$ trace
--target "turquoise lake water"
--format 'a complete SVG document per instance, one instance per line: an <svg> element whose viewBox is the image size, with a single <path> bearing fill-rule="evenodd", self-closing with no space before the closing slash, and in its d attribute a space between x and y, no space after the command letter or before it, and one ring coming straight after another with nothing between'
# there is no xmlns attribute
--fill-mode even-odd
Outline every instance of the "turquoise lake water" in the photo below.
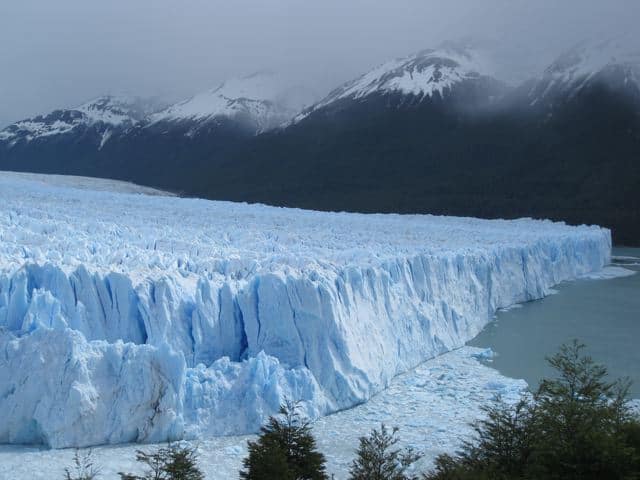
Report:
<svg viewBox="0 0 640 480"><path fill-rule="evenodd" d="M489 364L507 376L525 379L534 388L540 379L553 374L544 358L555 353L561 344L576 339L587 345L587 353L607 367L612 377L628 377L632 380L631 397L640 398L640 273L631 276L602 280L580 280L564 283L556 287L557 293L540 300L527 303L511 310L498 312L495 321L491 323L474 339L469 344L475 346L490 347L498 354ZM640 248L613 248L613 264L640 272Z"/></svg>

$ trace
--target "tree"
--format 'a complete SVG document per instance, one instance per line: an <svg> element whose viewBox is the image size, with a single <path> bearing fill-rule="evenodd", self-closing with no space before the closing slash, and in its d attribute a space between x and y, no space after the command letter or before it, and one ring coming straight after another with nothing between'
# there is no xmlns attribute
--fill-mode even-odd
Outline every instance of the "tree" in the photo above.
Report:
<svg viewBox="0 0 640 480"><path fill-rule="evenodd" d="M607 382L607 370L584 353L585 346L576 341L562 346L557 354L547 360L558 373L558 377L543 380L535 393L524 396L520 402L512 406L499 402L485 409L487 417L475 425L476 439L472 442L466 442L457 456L441 455L436 461L434 471L423 478L431 480L452 480L485 479L508 480L531 478L542 480L595 480L599 479L620 480L640 478L640 418L631 411L627 399L629 383L624 381Z"/></svg>
<svg viewBox="0 0 640 480"><path fill-rule="evenodd" d="M261 428L258 440L248 442L249 456L243 460L243 468L240 472L240 478L247 480L269 480L273 479L292 480L324 480L328 478L325 467L325 458L316 448L316 444L308 422L301 419L297 411L297 404L287 401L280 408L279 417L271 416L266 424Z"/></svg>
<svg viewBox="0 0 640 480"><path fill-rule="evenodd" d="M240 478L250 480L266 480L270 479L297 480L294 472L288 462L286 451L281 447L280 442L270 435L261 439L254 443L249 442L249 456L243 460L243 466L245 470L240 472Z"/></svg>
<svg viewBox="0 0 640 480"><path fill-rule="evenodd" d="M448 454L441 454L435 460L435 468L432 473L423 475L423 480L492 480L505 479L510 477L499 477L494 474L484 470L476 465L468 465L461 457L455 457Z"/></svg>
<svg viewBox="0 0 640 480"><path fill-rule="evenodd" d="M524 474L524 470L532 453L535 433L532 421L535 411L535 405L528 399L522 399L513 406L507 405L498 397L494 403L483 408L486 418L475 423L476 442L465 442L460 456L466 464L482 465L485 472L492 478L518 478Z"/></svg>
<svg viewBox="0 0 640 480"><path fill-rule="evenodd" d="M608 478L625 478L633 453L627 446L621 433L622 427L633 420L626 399L629 388L629 382L619 380L612 382L606 381L607 371L605 367L595 363L591 357L583 354L585 345L575 341L568 345L563 345L558 353L547 360L560 373L557 378L543 380L534 396L537 407L535 418L535 427L538 431L536 446L536 461L532 472L550 478L582 480Z"/></svg>
<svg viewBox="0 0 640 480"><path fill-rule="evenodd" d="M397 436L398 429L394 427L390 432L383 423L380 430L373 429L368 437L360 437L358 450L350 468L350 480L405 480L410 478L405 473L409 466L419 459L420 455L415 454L411 449L402 450L395 447L399 440Z"/></svg>
<svg viewBox="0 0 640 480"><path fill-rule="evenodd" d="M136 460L146 466L146 471L143 477L128 473L119 473L121 480L203 480L204 476L197 465L197 448L181 447L171 444L166 447L160 448L154 452L148 453L141 450L137 450L136 455Z"/></svg>
<svg viewBox="0 0 640 480"><path fill-rule="evenodd" d="M165 465L164 470L167 474L169 479L174 480L204 480L204 475L197 466L197 452L196 448L170 448L169 459L171 460Z"/></svg>
<svg viewBox="0 0 640 480"><path fill-rule="evenodd" d="M94 480L99 476L100 468L94 464L92 450L90 449L82 456L77 448L74 454L74 466L70 469L65 467L65 480Z"/></svg>

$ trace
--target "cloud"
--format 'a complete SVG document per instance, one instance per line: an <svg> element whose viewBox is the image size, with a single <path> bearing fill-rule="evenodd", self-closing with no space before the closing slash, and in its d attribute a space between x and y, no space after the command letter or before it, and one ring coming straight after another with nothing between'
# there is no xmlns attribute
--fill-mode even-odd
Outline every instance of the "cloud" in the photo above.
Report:
<svg viewBox="0 0 640 480"><path fill-rule="evenodd" d="M0 125L55 108L75 105L103 93L124 91L129 93L178 99L213 86L227 78L265 69L281 71L322 94L338 84L392 57L402 56L444 41L464 37L478 38L504 50L505 63L514 77L521 77L549 62L557 53L586 36L605 35L625 29L632 31L640 16L640 3L636 0L401 0L394 1L364 0L237 0L224 2L215 0L111 0L107 2L80 0L23 0L0 3Z"/></svg>

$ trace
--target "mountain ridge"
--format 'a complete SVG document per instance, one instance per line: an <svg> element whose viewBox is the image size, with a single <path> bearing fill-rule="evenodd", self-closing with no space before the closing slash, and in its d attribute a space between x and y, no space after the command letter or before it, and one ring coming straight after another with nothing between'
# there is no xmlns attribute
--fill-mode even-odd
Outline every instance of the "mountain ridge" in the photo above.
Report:
<svg viewBox="0 0 640 480"><path fill-rule="evenodd" d="M212 103L183 101L156 115L157 122L141 121L121 135L113 135L96 148L95 139L87 148L82 138L12 150L0 141L0 168L117 178L195 196L317 209L374 212L424 213L487 217L544 217L576 223L596 223L613 228L616 243L640 243L640 199L637 192L640 172L640 92L625 66L634 64L598 54L599 62L584 62L570 52L559 58L537 77L514 87L496 78L490 57L476 59L474 49L446 46L387 62L336 88L325 97L282 124L269 110L280 102L276 94L265 100L236 87L232 96L223 94L228 83L204 93ZM258 112L268 112L269 129L247 107L258 106ZM210 114L205 104L217 106L230 115ZM591 65L597 72L584 76L584 65Z"/></svg>

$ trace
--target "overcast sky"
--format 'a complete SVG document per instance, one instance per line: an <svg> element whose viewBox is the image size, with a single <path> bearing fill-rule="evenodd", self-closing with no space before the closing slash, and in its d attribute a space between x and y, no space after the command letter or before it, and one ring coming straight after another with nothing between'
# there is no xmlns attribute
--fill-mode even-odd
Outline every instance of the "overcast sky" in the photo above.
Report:
<svg viewBox="0 0 640 480"><path fill-rule="evenodd" d="M103 93L125 92L146 96L161 96L178 99L214 86L227 78L265 69L280 71L311 87L318 95L384 61L450 40L472 37L502 48L516 76L545 65L559 52L584 37L636 30L640 20L640 0L225 0L0 0L0 126L35 114L77 104Z"/></svg>

